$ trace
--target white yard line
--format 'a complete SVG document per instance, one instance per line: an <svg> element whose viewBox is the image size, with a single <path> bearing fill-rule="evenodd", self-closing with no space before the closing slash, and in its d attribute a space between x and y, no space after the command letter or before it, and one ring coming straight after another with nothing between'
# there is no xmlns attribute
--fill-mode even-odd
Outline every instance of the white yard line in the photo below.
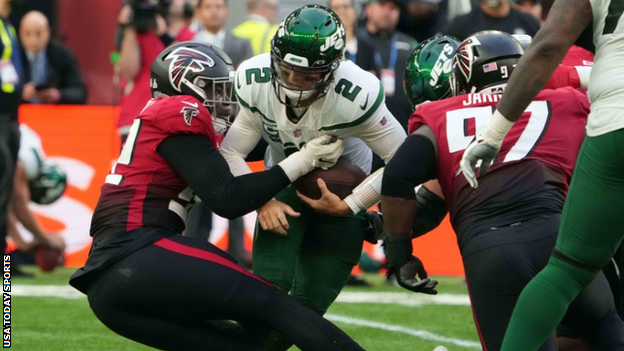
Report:
<svg viewBox="0 0 624 351"><path fill-rule="evenodd" d="M407 292L342 292L335 301L341 303L370 303L393 304L413 307L430 304L465 306L470 306L469 295L443 294L434 295L418 294Z"/></svg>
<svg viewBox="0 0 624 351"><path fill-rule="evenodd" d="M467 348L476 349L480 349L481 347L480 343L472 341L447 337L435 334L427 331L415 329L367 320L350 317L331 314L326 314L325 317L334 322L336 322L353 325L402 333L419 338Z"/></svg>
<svg viewBox="0 0 624 351"><path fill-rule="evenodd" d="M87 296L70 286L48 285L12 285L10 294L13 296L24 296L47 297L53 297L69 299L79 299Z"/></svg>

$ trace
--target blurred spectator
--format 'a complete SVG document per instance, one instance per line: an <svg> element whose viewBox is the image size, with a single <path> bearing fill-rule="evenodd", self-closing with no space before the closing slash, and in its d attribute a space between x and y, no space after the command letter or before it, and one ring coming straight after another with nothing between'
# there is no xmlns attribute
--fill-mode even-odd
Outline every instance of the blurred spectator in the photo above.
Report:
<svg viewBox="0 0 624 351"><path fill-rule="evenodd" d="M43 230L35 216L28 206L31 201L41 204L49 204L59 199L62 195L66 187L66 177L64 172L55 164L47 160L39 136L31 129L22 123L20 126L21 136L19 155L15 173L14 190L14 197L9 218L8 234L16 244L21 258L25 258L25 263L32 261L32 257L28 258L37 244L63 251L65 247L65 243L60 235L52 233L47 233ZM34 240L28 242L22 237L17 228L18 221L33 235ZM14 256L14 263L18 263Z"/></svg>
<svg viewBox="0 0 624 351"><path fill-rule="evenodd" d="M536 34L540 27L540 23L533 17L514 8L510 5L509 0L479 0L479 4L473 7L470 13L456 18L450 22L447 28L443 30L443 34L454 36L462 41L474 33L485 30L497 30L512 34L526 34L532 37Z"/></svg>
<svg viewBox="0 0 624 351"><path fill-rule="evenodd" d="M328 0L327 6L337 14L341 20L345 28L346 35L345 58L359 65L362 58L372 51L373 49L367 41L360 38L358 38L357 21L357 13L355 7L354 0ZM360 55L358 61L358 53L365 53Z"/></svg>
<svg viewBox="0 0 624 351"><path fill-rule="evenodd" d="M118 122L118 129L123 145L133 121L140 113L152 96L149 84L150 70L150 65L160 52L165 49L165 45L159 36L167 34L167 27L165 21L155 8L148 7L150 1L142 0L135 0L132 6L128 4L123 6L118 17L118 23L123 29L120 53L118 64L121 77L127 81L120 103L121 110Z"/></svg>
<svg viewBox="0 0 624 351"><path fill-rule="evenodd" d="M0 252L4 253L6 249L7 217L8 206L12 191L13 177L19 146L18 108L21 101L21 91L23 82L22 75L22 65L17 36L13 27L8 19L12 10L12 0L0 0Z"/></svg>
<svg viewBox="0 0 624 351"><path fill-rule="evenodd" d="M397 28L401 31L409 35L418 41L422 41L427 39L442 31L447 23L449 0L404 0L404 9L401 14Z"/></svg>
<svg viewBox="0 0 624 351"><path fill-rule="evenodd" d="M389 110L407 131L407 122L412 110L402 91L402 79L407 58L417 43L413 38L396 30L400 14L399 0L369 0L364 7L365 19L364 28L360 29L360 37L367 41L372 47L371 53L362 57L359 63L361 68L375 73L382 83L386 96L386 104Z"/></svg>
<svg viewBox="0 0 624 351"><path fill-rule="evenodd" d="M195 7L197 1L185 0L169 0L170 4L167 15L168 31L175 39L177 42L177 36L194 21Z"/></svg>
<svg viewBox="0 0 624 351"><path fill-rule="evenodd" d="M232 30L233 34L239 37L249 39L251 43L254 55L270 52L270 42L278 27L275 23L279 7L279 0L247 0L247 7L248 13L247 20L242 23Z"/></svg>
<svg viewBox="0 0 624 351"><path fill-rule="evenodd" d="M58 104L85 104L87 97L87 87L76 58L70 49L55 41L50 39L50 28L48 20L44 14L38 11L30 11L22 18L19 31L20 40L22 44L21 54L24 65L24 77L26 82L23 89L22 96L24 102L33 103Z"/></svg>
<svg viewBox="0 0 624 351"><path fill-rule="evenodd" d="M540 0L510 0L513 7L517 9L534 17L541 25L544 21L542 15L543 10L542 5Z"/></svg>
<svg viewBox="0 0 624 351"><path fill-rule="evenodd" d="M252 48L249 39L234 36L231 32L225 29L225 24L229 17L229 12L226 0L200 0L197 9L197 17L204 28L194 36L193 40L208 43L216 46L224 50L231 59L235 68L243 61L253 56Z"/></svg>
<svg viewBox="0 0 624 351"><path fill-rule="evenodd" d="M177 43L178 42L193 40L194 36L201 30L203 29L203 26L198 18L198 15L196 10L196 6L189 2L185 2L183 11L186 24L178 33L175 39Z"/></svg>

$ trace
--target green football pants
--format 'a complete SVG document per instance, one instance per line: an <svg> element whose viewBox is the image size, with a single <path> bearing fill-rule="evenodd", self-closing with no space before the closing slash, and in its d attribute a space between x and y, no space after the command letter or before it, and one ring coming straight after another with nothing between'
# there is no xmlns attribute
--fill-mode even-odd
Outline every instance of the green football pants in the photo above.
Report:
<svg viewBox="0 0 624 351"><path fill-rule="evenodd" d="M516 306L503 343L502 351L536 351L547 336L560 322L571 302L585 286L592 282L598 272L613 256L624 237L624 222L619 222L624 213L624 128L607 134L595 137L586 137L581 148L565 206L557 240L556 249L547 266L525 287Z"/></svg>
<svg viewBox="0 0 624 351"><path fill-rule="evenodd" d="M364 231L367 223L363 212L356 215L339 217L324 215L316 212L298 198L293 187L289 187L280 192L275 198L287 204L302 215L297 218L287 217L289 224L288 236L284 236L264 230L257 224L253 247L253 261L254 273L285 291L289 291L299 302L323 315L346 283L352 269L358 262L361 254Z"/></svg>

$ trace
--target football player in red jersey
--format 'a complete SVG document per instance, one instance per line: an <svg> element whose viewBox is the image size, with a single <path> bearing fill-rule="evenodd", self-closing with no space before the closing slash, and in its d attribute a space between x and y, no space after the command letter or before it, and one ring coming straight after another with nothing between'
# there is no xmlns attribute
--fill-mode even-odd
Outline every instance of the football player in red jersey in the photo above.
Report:
<svg viewBox="0 0 624 351"><path fill-rule="evenodd" d="M217 213L228 218L237 217L259 207L298 177L316 167L332 167L342 152L341 140L335 141L329 135L311 140L300 150L267 171L234 178L217 149L216 134L226 131L232 103L232 63L223 51L215 47L193 42L185 42L166 48L151 65L151 88L154 97L135 120L117 163L107 177L91 222L92 248L86 264L71 277L70 284L87 295L92 310L101 322L120 335L155 348L169 350L263 350L263 335L229 321L279 330L303 350L362 350L358 345L334 325L236 264L233 258L204 240L180 236L185 226L186 211L196 194Z"/></svg>
<svg viewBox="0 0 624 351"><path fill-rule="evenodd" d="M419 105L410 119L409 129L411 134L386 167L382 184L382 206L388 239L386 243L390 271L397 272L398 284L410 290L428 292L412 288L418 281L415 274L425 273L421 262L412 255L412 225L417 214L414 186L436 178L447 203L462 255L476 327L484 350L492 351L499 350L516 301L523 288L546 264L554 246L564 201L583 136L589 108L587 97L572 87L542 91L533 102L505 139L498 158L487 175L478 179L485 185L474 190L458 172L463 151L490 119L506 83L523 51L518 42L506 33L492 31L477 33L462 42L456 51L450 76L453 97ZM617 316L607 282L601 274L576 300L564 323L598 350L612 350L622 344L624 336L624 322ZM557 350L554 333L539 350Z"/></svg>

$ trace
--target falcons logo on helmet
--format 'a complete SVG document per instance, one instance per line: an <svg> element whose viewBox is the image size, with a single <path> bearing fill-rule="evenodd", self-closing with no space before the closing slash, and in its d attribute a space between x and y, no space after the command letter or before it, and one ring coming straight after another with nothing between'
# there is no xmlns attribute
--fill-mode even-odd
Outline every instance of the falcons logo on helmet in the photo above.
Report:
<svg viewBox="0 0 624 351"><path fill-rule="evenodd" d="M460 70L466 81L470 81L472 72L472 64L474 61L474 55L473 46L482 44L474 37L470 37L460 44L455 53L454 58L453 66L458 66Z"/></svg>
<svg viewBox="0 0 624 351"><path fill-rule="evenodd" d="M171 84L177 91L181 92L181 84L183 78L189 70L196 72L201 72L207 67L209 68L214 66L215 64L214 60L206 54L190 48L182 47L172 52L167 58L170 62L169 69L169 79Z"/></svg>

